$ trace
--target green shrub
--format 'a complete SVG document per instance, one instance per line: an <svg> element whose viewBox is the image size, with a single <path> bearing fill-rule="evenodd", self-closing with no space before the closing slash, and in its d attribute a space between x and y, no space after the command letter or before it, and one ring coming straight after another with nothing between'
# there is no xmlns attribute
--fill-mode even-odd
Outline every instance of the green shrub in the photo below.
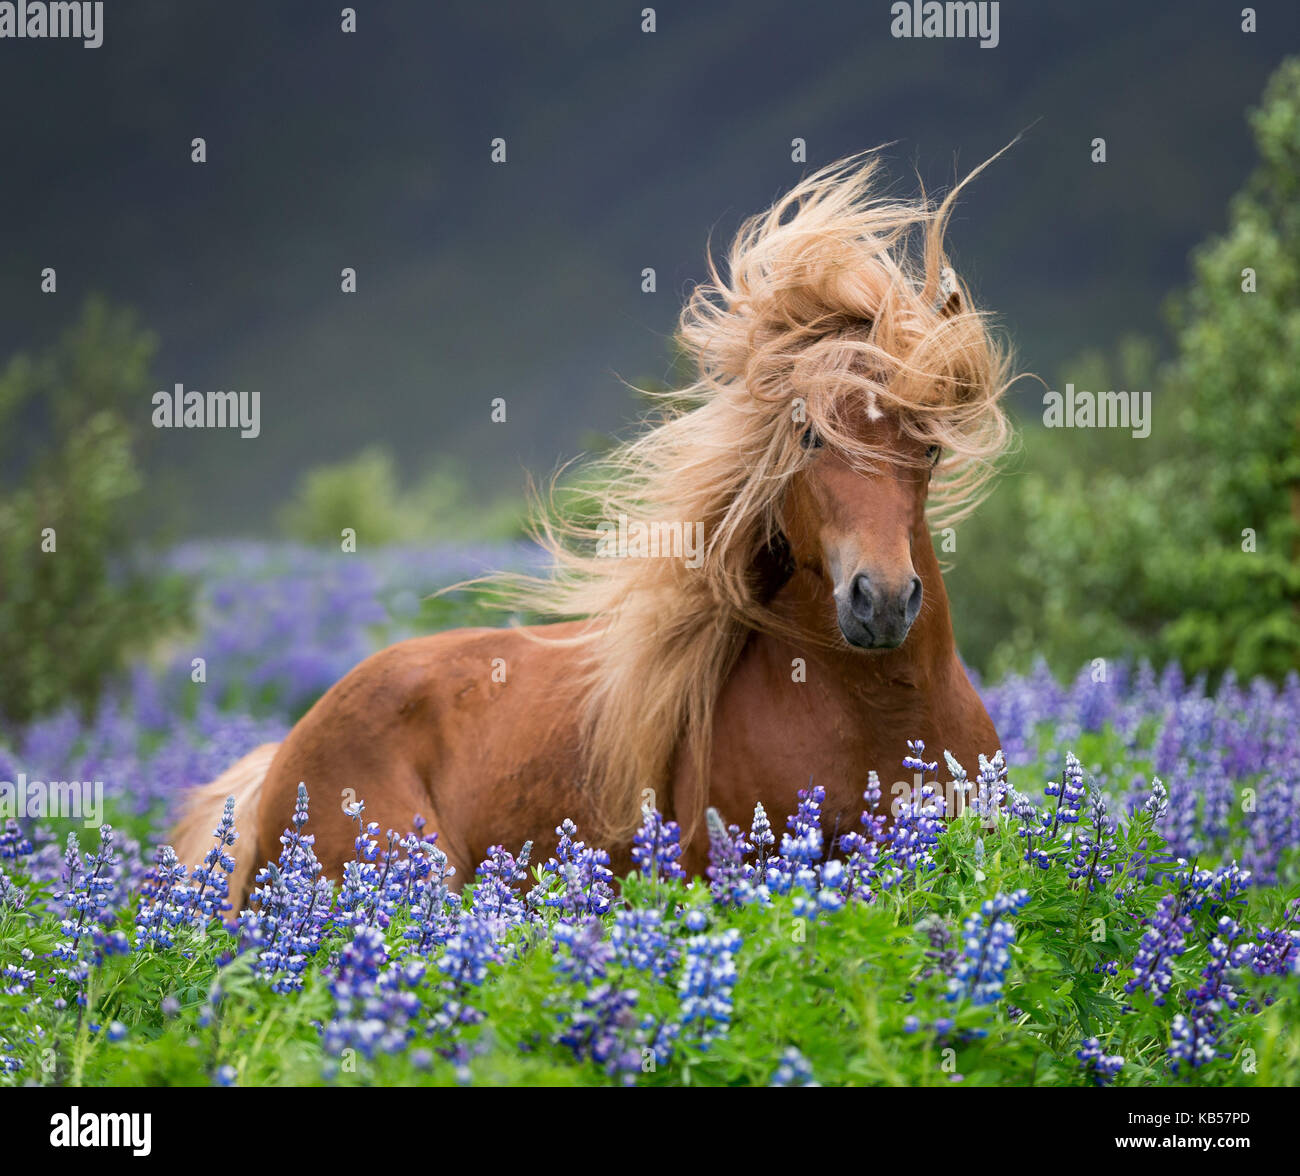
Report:
<svg viewBox="0 0 1300 1176"><path fill-rule="evenodd" d="M136 462L135 421L148 420L149 367L156 347L153 337L137 328L133 316L92 299L79 320L49 351L35 358L18 354L0 373L0 437L8 437L3 466L20 472L0 504L0 714L17 723L65 703L92 705L105 678L122 666L129 651L186 613L186 588L176 579L156 580L142 573L131 558L130 511L142 486ZM45 439L37 452L13 450L17 420Z"/></svg>
<svg viewBox="0 0 1300 1176"><path fill-rule="evenodd" d="M382 446L371 446L349 459L317 467L304 474L291 500L279 511L279 528L287 537L306 543L337 544L344 529L355 530L358 542L371 547L397 542L491 541L520 536L523 502L505 495L483 504L470 498L465 476L453 461L440 464L408 490L402 490L397 465L391 453Z"/></svg>
<svg viewBox="0 0 1300 1176"><path fill-rule="evenodd" d="M1040 655L1061 672L1097 656L1146 656L1159 663L1176 658L1191 672L1281 675L1300 665L1300 199L1300 59L1279 68L1251 121L1263 163L1232 205L1228 232L1202 246L1193 257L1195 283L1175 307L1177 355L1163 371L1155 370L1150 345L1126 340L1114 362L1095 352L1081 357L1066 377L1082 389L1152 390L1153 433L1141 441L1120 430L1024 428L1022 453L981 513L961 529L950 585L959 644L968 661L989 674L1023 667ZM1254 272L1257 292L1243 290L1247 268Z"/></svg>

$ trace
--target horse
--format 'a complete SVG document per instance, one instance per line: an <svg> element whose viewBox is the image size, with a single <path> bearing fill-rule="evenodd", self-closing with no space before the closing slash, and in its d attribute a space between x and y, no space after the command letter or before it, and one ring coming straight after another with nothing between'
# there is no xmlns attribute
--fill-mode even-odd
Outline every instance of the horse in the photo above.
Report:
<svg viewBox="0 0 1300 1176"><path fill-rule="evenodd" d="M1007 386L1008 353L947 262L943 238L954 202L977 168L938 204L877 194L878 155L866 152L815 171L739 228L722 267L714 257L680 311L678 340L695 373L691 385L660 396L656 413L579 482L588 511L541 510L534 536L550 556L548 572L487 578L499 604L539 615L543 623L446 631L399 642L362 662L325 693L280 743L259 746L211 784L193 790L175 834L181 861L200 860L228 795L241 830L229 892L239 910L256 864L273 860L301 783L311 796L309 831L327 877L338 878L355 851L355 800L364 799L364 820L404 833L420 815L463 884L493 846L533 843L536 861L554 849L563 817L606 846L616 873L629 869L635 830L647 806L680 823L683 868L699 875L707 864L706 808L745 825L756 804L780 814L810 780L824 788L823 825L845 831L856 826L870 769L888 774L916 738L968 765L999 747L997 733L959 658L932 530L958 523L983 496L1012 435L1000 402ZM701 536L697 551L678 541L684 533ZM620 544L610 544L612 520L620 520Z"/></svg>

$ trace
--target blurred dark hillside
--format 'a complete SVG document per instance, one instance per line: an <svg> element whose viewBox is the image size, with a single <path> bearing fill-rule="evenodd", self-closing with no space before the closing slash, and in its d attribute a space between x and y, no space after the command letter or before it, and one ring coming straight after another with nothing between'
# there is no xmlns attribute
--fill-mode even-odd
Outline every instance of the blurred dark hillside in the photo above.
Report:
<svg viewBox="0 0 1300 1176"><path fill-rule="evenodd" d="M806 139L810 166L886 141L899 189L947 184L1033 123L1030 134L972 188L952 231L956 264L1011 332L1025 366L1053 380L1067 358L1131 332L1159 335L1163 297L1186 280L1189 247L1223 226L1227 201L1255 162L1244 116L1276 62L1300 45L1300 12L1293 0L1257 3L1260 32L1242 34L1238 2L1094 0L1083 6L1004 0L996 49L967 41L893 40L884 0L658 2L656 33L640 32L641 5L602 0L543 5L497 0L359 3L359 32L339 32L339 4L121 0L107 5L104 45L0 41L0 242L0 357L45 344L73 321L89 292L135 307L162 343L151 386L139 390L142 422L158 387L260 390L262 437L174 430L151 447L153 515L213 533L260 531L303 470L375 443L390 445L410 472L447 453L467 461L485 496L520 486L524 465L543 472L578 449L583 435L624 423L636 403L619 382L663 377L680 294L702 275L703 250L796 180L790 139ZM489 424L491 397L508 398L509 424ZM44 266L58 269L58 294L38 292ZM339 292L342 267L358 269L358 294ZM1110 162L1091 164L1089 142L1104 136ZM192 137L207 139L208 164L190 163ZM493 137L507 139L509 163L489 162ZM644 266L658 270L658 293L639 292Z"/></svg>

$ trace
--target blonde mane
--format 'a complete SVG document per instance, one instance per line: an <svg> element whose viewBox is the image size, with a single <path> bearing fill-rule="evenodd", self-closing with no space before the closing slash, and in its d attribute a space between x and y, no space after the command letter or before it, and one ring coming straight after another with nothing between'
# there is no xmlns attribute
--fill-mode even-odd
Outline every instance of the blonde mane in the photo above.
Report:
<svg viewBox="0 0 1300 1176"><path fill-rule="evenodd" d="M886 200L872 191L878 161L871 154L843 160L807 176L767 211L744 222L730 249L724 275L709 257L709 281L695 289L681 312L679 339L696 377L687 388L663 395L661 418L597 463L581 489L590 505L581 521L543 514L535 534L555 562L550 576L494 578L506 604L551 617L587 618L579 636L567 640L585 648L583 681L574 683L589 792L607 837L626 838L637 823L646 789L662 803L680 754L701 774L708 768L715 701L751 630L780 631L756 567L779 530L779 511L786 485L807 457L799 438L809 423L848 459L866 467L897 459L856 439L850 419L853 409L895 410L906 432L943 450L927 508L933 526L950 525L976 506L1011 435L1000 405L1008 374L1008 358L947 267L942 238L955 198L974 173L938 204ZM651 524L703 524L702 560L606 558L596 523L621 516ZM687 833L702 815L703 788L698 812L676 814Z"/></svg>

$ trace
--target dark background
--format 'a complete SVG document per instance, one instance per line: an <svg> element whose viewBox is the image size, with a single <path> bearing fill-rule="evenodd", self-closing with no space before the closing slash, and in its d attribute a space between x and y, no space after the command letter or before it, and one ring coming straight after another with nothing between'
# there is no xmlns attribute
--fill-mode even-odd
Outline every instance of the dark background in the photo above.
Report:
<svg viewBox="0 0 1300 1176"><path fill-rule="evenodd" d="M968 41L892 39L884 0L657 2L658 32L640 32L642 3L358 2L358 33L339 31L340 4L109 0L102 49L71 42L0 41L0 357L49 344L94 292L135 308L161 341L154 386L139 389L142 422L158 388L260 390L263 434L256 442L210 429L155 436L143 530L163 520L188 532L259 532L305 469L383 442L412 474L447 456L466 464L480 494L517 491L527 467L544 474L590 435L628 422L638 405L623 384L667 376L671 330L684 291L703 275L703 251L793 183L804 168L790 161L790 139L805 138L810 167L890 140L889 169L901 191L950 183L1032 124L1027 136L970 189L951 232L955 263L981 299L998 312L1026 367L1051 382L1067 359L1132 331L1160 337L1164 296L1186 279L1188 248L1224 224L1227 202L1254 162L1243 114L1300 31L1294 0L1257 4L1260 32L1243 35L1236 1L1001 3L999 46ZM508 400L509 424L489 424L490 399ZM58 295L38 292L43 266L57 267ZM339 292L342 267L358 269L359 293ZM490 163L490 140L507 138L509 163ZM1092 137L1106 138L1109 163L1090 163ZM657 269L658 293L640 293L642 267ZM193 137L207 139L208 163L189 162Z"/></svg>

